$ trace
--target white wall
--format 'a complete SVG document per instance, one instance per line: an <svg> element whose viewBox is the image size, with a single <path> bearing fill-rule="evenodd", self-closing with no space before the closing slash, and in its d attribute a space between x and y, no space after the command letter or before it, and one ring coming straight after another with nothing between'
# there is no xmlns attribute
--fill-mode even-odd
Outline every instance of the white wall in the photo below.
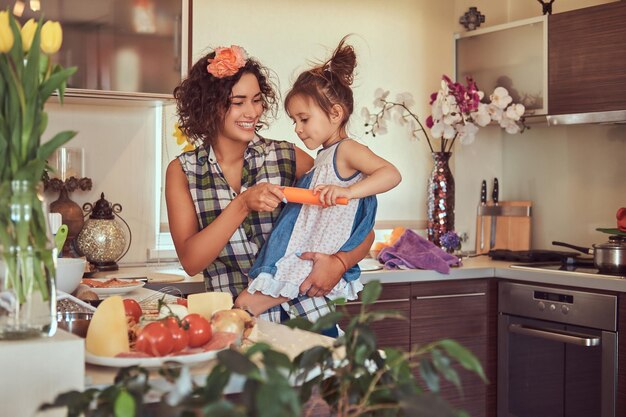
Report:
<svg viewBox="0 0 626 417"><path fill-rule="evenodd" d="M626 125L580 125L549 127L535 125L521 135L507 135L495 127L480 130L474 145L465 147L459 146L455 150L456 210L457 230L470 232L470 240L467 247L473 247L475 236L475 216L482 179L487 179L489 185L494 176L500 179L501 200L532 200L534 205L532 248L555 249L550 242L557 240L583 245L607 241L607 236L594 230L598 227L616 227L615 215L619 207L626 205ZM541 5L535 0L506 0L501 1L479 0L455 0L455 16L461 16L472 5L487 17L481 28L541 15ZM610 2L606 0L568 0L553 2L554 13Z"/></svg>
<svg viewBox="0 0 626 417"><path fill-rule="evenodd" d="M452 32L463 30L457 19L472 5L487 16L486 26L538 15L542 7L534 0L449 0L436 2L431 0L359 0L300 2L289 0L233 0L229 2L194 1L193 57L197 58L209 49L220 45L241 44L251 54L275 71L281 82L280 89L284 93L299 70L306 68L308 59L324 59L344 34L352 33L359 60L354 88L357 104L351 132L378 153L399 166L403 176L402 184L380 198L379 219L415 220L426 218L426 185L432 162L425 142L411 142L403 128L392 125L388 134L376 138L364 137L360 108L372 103L374 90L379 87L391 90L392 94L408 91L416 98L416 111L424 119L428 114L428 95L437 89L441 74L452 74ZM592 231L596 226L612 226L614 211L626 204L625 165L624 126L571 126L554 128L535 127L522 135L506 136L497 128L482 128L475 143L469 146L456 146L453 163L456 185L456 211L457 231L470 233L468 248L473 247L476 209L481 179L500 178L503 199L532 199L535 203L533 247L547 248L551 240L559 239L584 244L603 241L604 237ZM154 246L155 156L155 114L152 108L73 105L49 105L50 121L47 137L62 129L76 129L80 134L68 145L85 147L87 176L94 180L94 190L88 193L77 191L71 196L77 203L95 202L103 191L109 201L122 204L122 215L133 228L133 246L124 261L145 261L146 250ZM264 135L273 138L299 141L281 110L280 119ZM606 2L595 0L562 0L554 3L555 12ZM173 141L170 131L164 131L164 140Z"/></svg>
<svg viewBox="0 0 626 417"><path fill-rule="evenodd" d="M395 0L391 2L379 0L324 0L311 2L287 0L236 0L228 2L194 2L194 59L211 49L223 45L238 44L276 73L280 82L280 91L284 93L298 74L309 66L309 60L325 60L345 34L354 34L349 41L355 46L358 57L357 75L354 83L355 111L349 128L353 137L361 139L377 153L397 165L403 176L403 183L379 199L378 220L418 220L426 218L426 179L432 164L426 143L412 142L404 129L393 124L388 134L374 138L364 136L363 121L360 116L361 107L372 105L375 90L380 87L390 90L392 99L398 93L410 91L417 102L416 108L423 121L427 114L429 94L438 88L441 74L452 72L453 1L449 0L435 2L431 0ZM287 139L299 144L291 123L281 108L278 120L262 135L276 139Z"/></svg>

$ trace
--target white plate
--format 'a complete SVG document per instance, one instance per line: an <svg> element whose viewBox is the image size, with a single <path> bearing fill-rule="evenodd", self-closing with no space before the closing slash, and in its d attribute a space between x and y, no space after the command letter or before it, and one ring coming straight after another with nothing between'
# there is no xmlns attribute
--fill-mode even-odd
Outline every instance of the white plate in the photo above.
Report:
<svg viewBox="0 0 626 417"><path fill-rule="evenodd" d="M100 288L94 287L90 287L90 290L97 294L100 298L105 297L112 295L119 295L128 293L136 289L143 287L145 284L145 282L139 282L138 284L126 286L114 287ZM103 279L102 282L106 281L108 279Z"/></svg>
<svg viewBox="0 0 626 417"><path fill-rule="evenodd" d="M220 349L184 355L172 355L161 357L105 357L94 355L85 350L85 361L90 364L111 367L125 367L137 365L142 367L151 368L156 368L161 367L167 360L189 365L200 365L215 358L218 352L224 349Z"/></svg>
<svg viewBox="0 0 626 417"><path fill-rule="evenodd" d="M382 264L376 259L367 258L362 260L358 264L362 272L370 271L373 271L382 269Z"/></svg>

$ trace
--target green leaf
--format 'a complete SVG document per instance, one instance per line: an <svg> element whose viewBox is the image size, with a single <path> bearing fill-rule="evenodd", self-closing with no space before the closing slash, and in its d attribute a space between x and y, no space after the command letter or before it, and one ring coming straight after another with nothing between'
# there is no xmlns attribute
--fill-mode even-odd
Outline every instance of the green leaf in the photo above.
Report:
<svg viewBox="0 0 626 417"><path fill-rule="evenodd" d="M368 305L374 303L379 297L382 291L382 284L378 281L371 281L366 284L361 294L361 300L364 305Z"/></svg>
<svg viewBox="0 0 626 417"><path fill-rule="evenodd" d="M291 328L296 328L309 331L312 327L313 323L306 319L302 317L297 317L284 322L283 324Z"/></svg>
<svg viewBox="0 0 626 417"><path fill-rule="evenodd" d="M296 417L300 416L301 409L297 394L293 387L290 386L287 381L278 381L275 380L271 383L263 384L258 391L256 395L256 406L259 417Z"/></svg>
<svg viewBox="0 0 626 417"><path fill-rule="evenodd" d="M75 136L77 132L73 131L64 131L57 134L51 139L47 142L42 145L37 152L37 157L45 161L55 150L65 144Z"/></svg>
<svg viewBox="0 0 626 417"><path fill-rule="evenodd" d="M329 349L323 346L315 346L311 348L306 350L297 356L293 361L300 367L306 369L310 369L316 366L324 363L327 357L331 356L331 353Z"/></svg>
<svg viewBox="0 0 626 417"><path fill-rule="evenodd" d="M426 358L422 358L419 369L420 375L426 384L429 389L433 392L438 392L440 387L439 381L439 377L433 367L431 363Z"/></svg>
<svg viewBox="0 0 626 417"><path fill-rule="evenodd" d="M258 367L244 355L239 352L231 349L220 351L217 355L217 357L224 366L232 372L250 377L254 376L258 377L259 371Z"/></svg>
<svg viewBox="0 0 626 417"><path fill-rule="evenodd" d="M39 88L39 92L41 96L44 101L51 96L53 92L61 89L62 88L64 89L67 79L77 71L77 67L70 67L59 71L51 75ZM59 95L63 94L60 90Z"/></svg>
<svg viewBox="0 0 626 417"><path fill-rule="evenodd" d="M114 413L115 417L134 417L136 413L136 405L135 400L131 394L126 390L122 389L117 396L115 400L114 407Z"/></svg>
<svg viewBox="0 0 626 417"><path fill-rule="evenodd" d="M214 366L209 375L207 376L205 385L202 394L206 401L206 402L210 403L222 398L224 389L229 381L232 373L223 365L219 364Z"/></svg>
<svg viewBox="0 0 626 417"><path fill-rule="evenodd" d="M474 372L479 375L484 382L488 382L480 362L472 352L454 340L448 339L437 341L437 345L441 346L445 350L447 354L455 359L466 369Z"/></svg>
<svg viewBox="0 0 626 417"><path fill-rule="evenodd" d="M292 363L289 357L284 353L273 350L266 350L264 353L264 359L263 361L266 367L267 368L272 369L283 368L290 371L293 367Z"/></svg>
<svg viewBox="0 0 626 417"><path fill-rule="evenodd" d="M333 311L319 318L314 322L312 328L311 326L310 331L316 332L320 333L322 331L336 326L340 319L342 319L345 315L342 313L337 311Z"/></svg>
<svg viewBox="0 0 626 417"><path fill-rule="evenodd" d="M255 342L251 347L246 350L245 355L248 357L252 357L255 353L260 352L264 352L271 349L271 347L269 344L262 342Z"/></svg>

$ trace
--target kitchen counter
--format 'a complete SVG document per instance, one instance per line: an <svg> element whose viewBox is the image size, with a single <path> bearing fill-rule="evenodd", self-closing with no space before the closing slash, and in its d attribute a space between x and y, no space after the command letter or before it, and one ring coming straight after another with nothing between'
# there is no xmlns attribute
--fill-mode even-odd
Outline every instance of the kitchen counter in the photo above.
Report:
<svg viewBox="0 0 626 417"><path fill-rule="evenodd" d="M430 270L383 270L367 272L363 272L361 277L363 282L378 280L384 283L399 283L437 281L484 278L494 277L542 284L568 286L589 289L603 290L626 293L626 279L621 277L564 271L553 271L533 269L523 269L511 266L512 262L494 261L486 256L480 256L473 258L467 258L463 260L463 266L456 268L451 268L450 274L443 274Z"/></svg>
<svg viewBox="0 0 626 417"><path fill-rule="evenodd" d="M465 258L461 267L450 268L450 274L442 274L435 271L414 269L404 270L382 270L363 272L361 278L364 283L373 280L378 280L383 283L400 283L455 280L485 278L493 277L551 285L558 285L626 293L626 279L620 277L564 271L544 271L536 269L523 269L511 266L512 262L494 261L485 255L472 258ZM173 285L179 288L185 294L205 291L202 273L190 278L177 264L173 265L161 266L121 268L113 273L102 274L98 276L148 277L146 288L157 290L168 285Z"/></svg>

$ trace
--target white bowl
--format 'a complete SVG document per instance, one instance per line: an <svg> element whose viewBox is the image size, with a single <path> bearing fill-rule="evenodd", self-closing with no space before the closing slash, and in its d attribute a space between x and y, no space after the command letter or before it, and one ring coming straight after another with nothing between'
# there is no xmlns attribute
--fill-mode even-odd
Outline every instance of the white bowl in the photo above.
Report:
<svg viewBox="0 0 626 417"><path fill-rule="evenodd" d="M84 273L85 269L86 260L81 258L57 258L56 277L56 288L67 293L72 293L80 283Z"/></svg>

